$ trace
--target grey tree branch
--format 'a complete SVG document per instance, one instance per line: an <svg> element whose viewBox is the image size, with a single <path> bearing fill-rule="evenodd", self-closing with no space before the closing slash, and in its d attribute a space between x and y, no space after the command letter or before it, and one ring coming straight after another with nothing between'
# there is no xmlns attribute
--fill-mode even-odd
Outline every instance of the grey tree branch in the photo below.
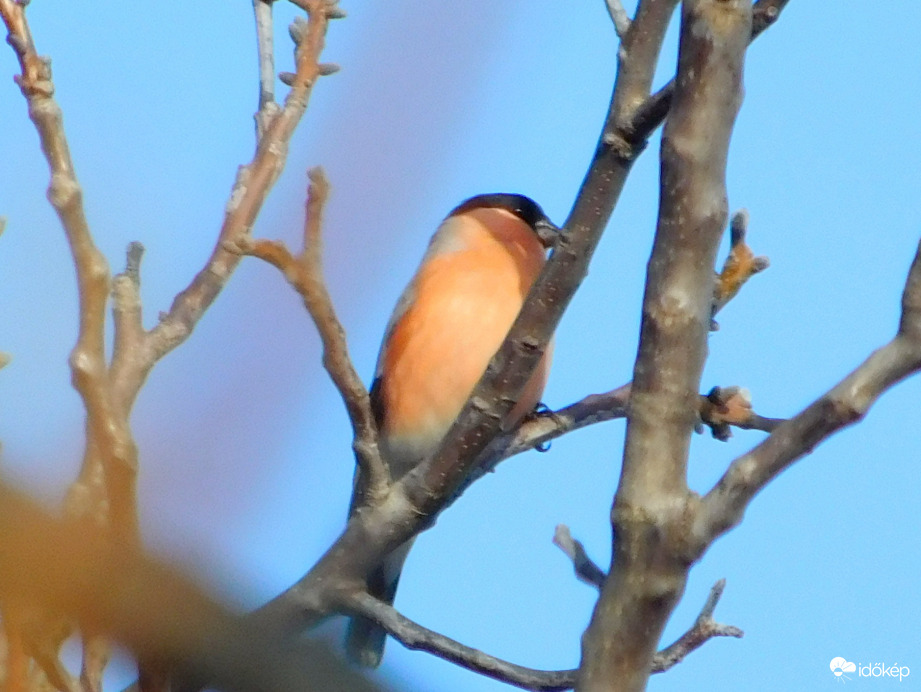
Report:
<svg viewBox="0 0 921 692"><path fill-rule="evenodd" d="M258 108L254 118L256 123L257 141L261 139L273 118L277 115L279 108L275 100L275 76L272 8L275 0L253 0L253 4L257 37L257 44L259 71L259 91Z"/></svg>
<svg viewBox="0 0 921 692"><path fill-rule="evenodd" d="M567 303L584 276L587 264L635 159L645 146L645 140L661 121L667 109L655 120L640 106L648 96L661 41L677 0L644 0L620 51L617 81L597 149L561 239L510 334L437 455L394 486L380 504L352 517L344 532L301 580L257 611L255 618L301 630L337 610L336 598L330 598L330 586L359 589L364 578L389 551L431 524L432 517L451 500L476 464L476 456L494 436L504 411L502 402L508 402L528 378Z"/></svg>
<svg viewBox="0 0 921 692"><path fill-rule="evenodd" d="M537 415L527 420L514 431L498 439L495 445L495 453L490 455L486 468L492 468L500 461L542 445L563 435L586 426L606 421L625 417L629 399L630 383L605 393L590 395L575 403L546 415Z"/></svg>
<svg viewBox="0 0 921 692"><path fill-rule="evenodd" d="M82 191L77 179L63 124L63 115L55 99L50 60L38 55L25 15L25 5L11 0L1 0L0 13L8 32L8 40L19 60L21 71L16 80L28 104L29 115L36 129L52 176L47 195L60 220L69 244L77 278L79 323L77 341L69 357L73 385L81 397L86 413L86 441L80 473L68 492L67 510L73 516L83 517L107 531L125 548L139 543L136 504L137 449L127 419L112 400L105 349L105 314L110 288L108 263L94 243L84 210ZM61 674L56 652L66 635L64 631L50 625L55 616L48 614L46 631L38 635L42 640L41 652L36 657L49 681L59 689L70 690L70 678ZM108 644L103 640L87 635L83 648L82 679L85 692L101 691L102 672L108 660ZM121 328L119 335L123 346L127 331Z"/></svg>
<svg viewBox="0 0 921 692"><path fill-rule="evenodd" d="M556 527L554 535L553 542L569 557L573 564L574 571L578 579L599 589L603 587L604 581L607 575L588 555L583 544L572 536L570 530L566 525L561 524Z"/></svg>
<svg viewBox="0 0 921 692"><path fill-rule="evenodd" d="M701 646L710 639L716 637L730 637L741 638L745 635L742 630L734 626L721 624L715 621L712 616L725 587L725 579L721 579L712 588L703 608L690 629L672 644L657 653L653 660L653 667L651 673L664 672L682 661L689 654Z"/></svg>
<svg viewBox="0 0 921 692"><path fill-rule="evenodd" d="M686 0L682 6L681 34L674 97L662 137L660 205L656 234L648 267L638 354L634 371L621 476L614 502L612 565L583 641L579 688L587 692L610 690L613 679L621 691L645 690L653 657L664 627L685 588L690 561L677 550L693 509L693 497L686 484L686 468L690 439L695 426L699 382L706 356L717 249L728 213L725 186L725 169L731 132L742 98L742 74L745 50L751 35L752 7L749 0Z"/></svg>
<svg viewBox="0 0 921 692"><path fill-rule="evenodd" d="M673 79L647 99L636 112L630 127L621 132L620 137L629 142L647 138L663 121L670 108L675 86ZM755 39L776 22L789 0L757 0L754 4L752 9L753 13L751 41Z"/></svg>
<svg viewBox="0 0 921 692"><path fill-rule="evenodd" d="M436 454L393 486L379 504L352 516L345 530L315 566L295 585L262 608L255 617L300 629L335 611L338 603L330 594L331 585L359 590L366 576L391 550L430 525L434 516L452 499L476 464L479 455L499 431L500 422L517 397L540 358L566 306L587 272L587 266L634 160L642 147L624 143L613 147L603 134L562 236L508 336ZM604 133L615 131L629 121L637 105L648 96L663 37L677 0L644 0L624 41L622 54L631 56L621 62Z"/></svg>
<svg viewBox="0 0 921 692"><path fill-rule="evenodd" d="M533 669L510 663L458 642L424 627L404 616L391 606L364 592L357 592L346 597L344 605L352 614L361 615L377 623L406 648L431 653L467 669L526 690L567 690L573 687L576 670L549 671Z"/></svg>
<svg viewBox="0 0 921 692"><path fill-rule="evenodd" d="M287 156L287 146L306 109L314 85L326 69L318 60L324 46L329 20L343 16L334 0L310 0L294 4L304 7L308 14L308 22L297 22L298 30L294 32L296 73L291 74L291 89L281 110L261 97L259 113L265 126L251 162L240 168L226 207L225 216L214 250L203 268L186 288L177 295L169 311L161 314L159 324L147 332L138 347L132 350L130 359L114 359L112 370L118 375L112 379L113 397L128 414L140 389L153 366L164 356L188 338L198 321L226 284L242 258L224 247L248 235L269 192L283 169ZM263 69L269 61L266 51L270 49L263 37L270 17L262 7L254 7L259 23L260 73L264 80ZM269 91L266 81L261 81L261 95L268 99Z"/></svg>
<svg viewBox="0 0 921 692"><path fill-rule="evenodd" d="M382 602L365 592L360 591L343 596L343 605L350 613L371 619L407 648L427 652L467 669L522 689L546 692L571 689L576 685L578 670L542 670L529 668L505 661L463 644L414 622L400 613L392 606ZM667 671L712 638L722 636L743 637L742 631L735 627L717 623L712 616L725 586L725 580L720 580L713 587L700 613L690 629L671 645L659 652L653 657L651 673L658 673Z"/></svg>
<svg viewBox="0 0 921 692"><path fill-rule="evenodd" d="M630 27L631 21L621 1L622 0L605 0L607 8L617 35L622 40L625 38Z"/></svg>
<svg viewBox="0 0 921 692"><path fill-rule="evenodd" d="M133 380L123 386L135 394L154 363L186 339L205 311L217 296L240 261L240 256L225 249L226 243L235 241L249 233L270 189L280 174L286 160L287 145L305 110L314 85L322 73L319 56L323 48L329 20L341 16L334 0L305 0L294 3L306 10L310 20L294 30L296 71L291 79L291 88L281 112L271 122L259 143L253 160L240 170L226 210L226 214L214 251L204 267L185 290L178 294L168 313L162 316L160 323L149 332L148 341L149 354L144 367L136 369Z"/></svg>
<svg viewBox="0 0 921 692"><path fill-rule="evenodd" d="M137 242L132 242L127 249L125 270L113 278L112 287L112 307L114 330L114 340L112 360L110 371L110 381L120 382L125 370L137 366L136 359L144 354L144 342L146 335L143 325L140 291L140 265L144 250L143 246ZM126 410L126 402L118 401L115 405L121 410Z"/></svg>
<svg viewBox="0 0 921 692"><path fill-rule="evenodd" d="M746 508L757 493L782 471L831 435L863 418L869 409L881 394L908 376L921 370L921 243L910 269L903 294L901 320L896 336L888 343L879 349L837 385L797 415L777 427L769 437L749 452L735 460L717 484L702 500L694 521L690 550L698 557L718 537L739 523Z"/></svg>
<svg viewBox="0 0 921 692"><path fill-rule="evenodd" d="M480 468L485 472L492 470L502 461L516 455L533 449L575 430L602 422L626 417L631 387L629 383L608 392L589 395L579 401L558 410L534 415L513 431L498 438L491 444ZM753 411L750 393L741 386L713 387L708 393L699 395L699 413L702 423L711 428L714 438L725 441L731 436L730 427L771 432L786 419L761 416Z"/></svg>
<svg viewBox="0 0 921 692"><path fill-rule="evenodd" d="M139 543L136 506L137 451L129 425L130 410L137 394L154 363L186 338L227 280L240 258L222 249L223 242L249 232L258 210L284 163L287 143L306 106L313 84L320 75L330 73L329 67L318 63L329 19L343 16L332 0L297 0L307 11L311 21L299 25L295 51L296 71L285 106L265 132L252 163L240 171L217 246L205 268L178 297L159 325L148 333L143 331L139 290L140 245L129 248L127 271L111 280L115 341L111 366L105 353L105 311L111 285L107 262L94 244L84 213L82 197L64 131L61 111L55 100L49 60L38 55L25 16L26 1L0 0L0 14L22 71L16 79L24 96L52 174L48 196L62 223L76 267L79 299L79 334L70 358L73 382L87 409L86 444L81 473L68 492L66 507L68 515L87 518L92 525L103 528L123 546L133 548ZM84 638L83 685L88 690L98 690L107 656L105 642L89 631ZM35 660L55 662L59 645L69 633L54 626L49 613L48 631L62 633L50 635ZM53 665L44 665L50 681L57 676ZM58 688L67 689L68 681L59 681Z"/></svg>
<svg viewBox="0 0 921 692"><path fill-rule="evenodd" d="M76 486L84 489L86 505L70 504L81 515L94 515L130 545L137 541L135 483L137 450L125 417L116 410L110 397L105 349L105 313L109 292L109 272L107 262L94 243L85 215L81 189L77 180L64 129L62 112L55 99L49 58L38 56L26 19L24 5L12 0L0 0L0 13L8 33L8 40L19 61L21 73L16 80L27 102L30 118L35 126L51 175L48 198L59 217L69 244L77 276L79 307L78 338L70 356L72 380L83 401L86 412L86 445L82 470Z"/></svg>
<svg viewBox="0 0 921 692"><path fill-rule="evenodd" d="M226 247L232 251L257 257L277 267L300 295L319 332L323 346L323 363L345 404L353 427L353 445L358 463L368 478L368 497L381 498L390 484L390 474L382 459L378 445L378 432L371 408L369 395L353 365L349 354L344 330L337 316L323 276L322 263L322 213L329 194L329 184L321 168L315 168L309 171L310 184L308 192L302 250L295 257L280 241L252 240L247 236Z"/></svg>
<svg viewBox="0 0 921 692"><path fill-rule="evenodd" d="M718 623L713 618L713 613L725 587L725 579L721 579L713 586L706 602L691 628L672 644L654 655L651 673L664 672L682 661L688 654L701 646L711 638L719 636L743 637L743 632L737 627ZM573 537L568 527L564 525L557 525L553 542L572 560L576 576L586 583L601 589L607 576L605 572L588 556L582 543Z"/></svg>

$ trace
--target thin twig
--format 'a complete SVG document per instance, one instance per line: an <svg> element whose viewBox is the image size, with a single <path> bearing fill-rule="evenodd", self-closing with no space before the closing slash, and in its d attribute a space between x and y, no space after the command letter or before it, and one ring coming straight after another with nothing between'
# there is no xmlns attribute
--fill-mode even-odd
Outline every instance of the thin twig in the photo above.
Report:
<svg viewBox="0 0 921 692"><path fill-rule="evenodd" d="M517 665L490 655L427 628L407 618L392 606L377 599L366 592L356 592L343 597L343 605L350 614L363 616L375 622L408 649L428 652L467 669L522 689L547 692L572 689L576 682L578 670L540 670ZM650 672L659 673L667 671L712 638L722 636L743 637L741 629L715 622L712 616L725 585L725 580L721 580L714 585L701 611L691 628L670 646L654 655Z"/></svg>
<svg viewBox="0 0 921 692"><path fill-rule="evenodd" d="M581 541L573 538L569 528L563 524L558 524L555 530L553 541L572 561L575 574L582 581L599 589L603 586L607 574L588 555Z"/></svg>
<svg viewBox="0 0 921 692"><path fill-rule="evenodd" d="M618 37L622 40L624 40L631 25L631 21L621 1L622 0L605 0L606 6Z"/></svg>
<svg viewBox="0 0 921 692"><path fill-rule="evenodd" d="M630 383L605 393L589 395L577 402L548 414L537 414L528 419L513 432L497 441L494 447L497 458L492 464L487 464L490 468L502 460L545 444L563 435L586 426L606 421L625 417L629 400Z"/></svg>
<svg viewBox="0 0 921 692"><path fill-rule="evenodd" d="M624 141L633 145L648 138L651 134L664 120L671 106L675 85L674 78L644 101L644 102L634 113L630 123L612 136L615 141ZM752 29L750 42L754 40L776 22L789 0L759 0L752 6Z"/></svg>
<svg viewBox="0 0 921 692"><path fill-rule="evenodd" d="M12 0L0 0L0 14L9 33L8 40L19 60L22 72L15 79L28 103L30 117L36 128L51 174L48 197L59 217L69 244L77 276L79 304L79 322L77 342L70 355L71 378L85 405L87 439L82 476L84 481L99 474L99 465L104 473L109 527L130 544L138 541L135 490L137 450L125 417L114 410L109 394L105 344L105 310L109 292L109 274L107 262L94 243L85 215L81 189L77 180L64 129L61 110L53 97L54 90L49 59L38 56L25 15L24 5ZM96 512L98 507L91 507L88 512Z"/></svg>
<svg viewBox="0 0 921 692"><path fill-rule="evenodd" d="M303 246L297 256L293 255L282 242L243 238L229 248L259 258L277 267L300 295L319 332L323 346L323 363L345 404L353 427L354 438L353 445L358 463L368 481L369 497L382 497L390 482L389 473L379 451L377 429L372 412L368 393L350 358L344 330L337 316L323 275L322 262L322 214L329 192L329 184L322 169L318 167L308 171L310 182L307 196Z"/></svg>
<svg viewBox="0 0 921 692"><path fill-rule="evenodd" d="M556 411L537 412L524 421L518 428L493 440L447 504L453 503L475 482L495 469L503 461L514 456L534 449L545 450L551 441L575 430L602 422L626 417L631 388L629 383L605 393L589 395L583 399ZM715 439L726 441L731 438L731 427L769 432L776 428L784 419L762 417L753 411L749 392L739 387L714 387L708 394L699 396L699 409L701 424L710 427Z"/></svg>
<svg viewBox="0 0 921 692"><path fill-rule="evenodd" d="M463 644L446 636L424 627L406 617L394 608L365 592L358 592L347 596L343 604L350 614L363 616L375 622L408 649L428 652L469 670L523 689L549 691L571 689L574 685L576 670L551 671L532 669L505 661Z"/></svg>
<svg viewBox="0 0 921 692"><path fill-rule="evenodd" d="M664 672L681 662L690 653L699 648L710 639L716 637L731 637L740 638L744 637L744 632L737 627L716 622L712 617L716 606L722 595L726 583L726 579L720 579L712 588L707 600L691 628L672 644L657 653L654 659L656 669L652 672Z"/></svg>
<svg viewBox="0 0 921 692"><path fill-rule="evenodd" d="M275 100L275 78L273 37L274 32L272 12L273 5L275 0L253 0L253 4L256 28L259 72L259 93L258 108L254 117L256 125L257 141L261 140L271 121L277 115L279 108Z"/></svg>
<svg viewBox="0 0 921 692"><path fill-rule="evenodd" d="M543 445L574 430L607 421L626 417L631 385L629 383L605 393L588 395L581 400L563 408L545 413L537 413L522 423L515 431L497 439L484 457L483 470L487 473L503 460ZM765 417L753 412L750 394L744 388L734 387L715 387L707 394L700 394L699 405L702 422L709 426L720 425L720 431L714 431L714 437L721 440L728 439L724 425L746 430L772 431L786 419Z"/></svg>
<svg viewBox="0 0 921 692"><path fill-rule="evenodd" d="M654 655L652 672L664 672L683 660L688 654L701 646L711 638L720 636L743 637L743 632L737 627L716 622L713 618L713 613L725 587L725 579L721 579L712 588L708 598L691 628L672 644ZM568 527L558 524L554 537L554 543L562 549L572 560L577 578L600 589L603 585L607 575L600 567L589 558L581 542L573 538Z"/></svg>
<svg viewBox="0 0 921 692"><path fill-rule="evenodd" d="M739 523L748 504L774 477L834 433L862 419L879 396L905 378L921 370L921 243L918 250L909 272L902 298L902 313L898 333L889 343L879 349L837 385L797 415L782 424L764 441L749 452L735 460L714 488L703 499L694 522L691 550L698 556L718 537Z"/></svg>
<svg viewBox="0 0 921 692"><path fill-rule="evenodd" d="M140 289L140 265L144 250L143 246L137 242L131 242L127 248L125 270L112 279L112 309L114 329L114 342L110 370L110 381L121 381L123 370L136 366L135 359L144 355L146 333L143 328ZM131 409L128 401L116 401L115 405L121 412Z"/></svg>
<svg viewBox="0 0 921 692"><path fill-rule="evenodd" d="M334 0L306 0L298 4L307 10L309 18L303 31L297 33L295 49L296 72L282 110L271 122L260 141L252 161L240 169L228 202L224 221L212 255L187 288L177 295L169 311L162 316L160 323L149 332L147 347L149 354L119 386L125 389L132 399L152 366L167 353L184 341L222 289L240 261L239 254L226 250L224 246L248 234L271 188L283 169L286 160L288 143L305 110L314 85L322 73L319 56L323 49L329 20L341 16Z"/></svg>

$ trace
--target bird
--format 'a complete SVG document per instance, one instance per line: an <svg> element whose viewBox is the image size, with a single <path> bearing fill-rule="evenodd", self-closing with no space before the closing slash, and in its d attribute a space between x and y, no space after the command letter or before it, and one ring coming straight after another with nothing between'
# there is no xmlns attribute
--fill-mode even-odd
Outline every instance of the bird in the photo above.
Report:
<svg viewBox="0 0 921 692"><path fill-rule="evenodd" d="M542 267L559 231L536 202L524 195L508 193L474 195L454 208L438 227L417 270L398 301L385 332L370 392L371 406L378 426L380 451L395 482L436 451L510 329ZM349 623L346 639L347 658L361 667L375 668L381 663L386 637L385 631L368 619L355 615ZM547 381L552 355L552 341L512 409L502 422L503 431L510 431L537 408ZM402 568L413 539L396 548L368 578L368 593L392 605ZM364 503L365 482L359 469L356 473L349 517Z"/></svg>

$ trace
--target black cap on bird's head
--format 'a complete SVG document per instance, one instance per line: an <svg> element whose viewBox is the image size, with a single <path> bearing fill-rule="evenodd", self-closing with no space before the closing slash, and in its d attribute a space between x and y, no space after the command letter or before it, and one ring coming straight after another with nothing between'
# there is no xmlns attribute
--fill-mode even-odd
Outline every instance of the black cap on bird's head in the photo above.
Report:
<svg viewBox="0 0 921 692"><path fill-rule="evenodd" d="M493 193L478 195L467 199L451 211L449 217L479 208L497 208L506 210L516 215L533 229L545 247L552 247L555 243L560 230L546 215L542 208L533 200L525 195L510 193Z"/></svg>

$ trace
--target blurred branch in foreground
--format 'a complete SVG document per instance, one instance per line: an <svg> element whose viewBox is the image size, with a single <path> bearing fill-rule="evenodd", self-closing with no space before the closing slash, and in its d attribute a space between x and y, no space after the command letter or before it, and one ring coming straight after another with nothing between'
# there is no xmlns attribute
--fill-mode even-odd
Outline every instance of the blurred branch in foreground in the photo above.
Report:
<svg viewBox="0 0 921 692"><path fill-rule="evenodd" d="M128 550L68 522L53 518L22 494L0 482L0 600L5 607L28 608L38 606L71 615L82 628L102 632L125 644L136 656L177 663L185 676L210 680L216 688L241 692L327 691L370 692L381 689L347 668L323 643L282 637L222 607L186 578L139 552Z"/></svg>

